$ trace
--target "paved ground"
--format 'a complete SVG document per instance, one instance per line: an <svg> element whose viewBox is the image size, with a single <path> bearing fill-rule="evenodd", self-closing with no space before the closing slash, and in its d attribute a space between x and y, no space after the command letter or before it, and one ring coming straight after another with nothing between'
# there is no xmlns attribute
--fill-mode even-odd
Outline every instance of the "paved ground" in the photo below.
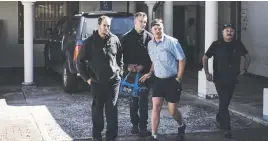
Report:
<svg viewBox="0 0 268 141"><path fill-rule="evenodd" d="M194 133L190 133L186 134L184 141L267 141L268 139L267 131L268 129L267 127L265 128L254 128L237 130L233 131L233 138L231 139L227 139L222 137L223 132L208 132ZM118 137L118 141L148 141L148 139L146 138L140 138L133 136L132 137L124 138L123 137L119 138ZM164 135L164 136L159 137L160 141L174 141L175 135ZM90 141L88 140L76 140L79 141Z"/></svg>
<svg viewBox="0 0 268 141"><path fill-rule="evenodd" d="M0 117L0 124L3 125L0 131L2 132L1 138L6 138L13 137L16 141L24 137L27 139L35 140L39 140L43 139L48 141L80 139L91 138L91 127L92 125L90 113L90 107L92 100L90 95L88 92L73 94L65 94L60 87L40 87L36 89L24 89L24 96L22 92L15 92L3 95L1 101L1 111L3 111ZM185 121L187 125L186 133L205 132L211 132L218 131L214 124L214 118L217 111L217 108L202 101L190 95L184 94L180 106ZM130 136L130 127L131 127L129 119L128 100L124 98L120 98L118 107L119 109L119 136ZM177 130L177 125L168 114L167 109L167 105L165 102L161 116L161 121L159 129L159 134L174 134ZM262 127L262 126L252 121L232 113L232 125L233 129L255 128ZM151 106L149 112L151 114ZM149 117L149 124L150 122L150 115Z"/></svg>
<svg viewBox="0 0 268 141"><path fill-rule="evenodd" d="M0 90L0 141L27 140L39 141L43 140L48 141L79 140L90 140L92 122L91 124L90 108L92 100L89 92L82 92L74 94L65 94L60 87L60 77L56 75L52 77L48 77L42 70L36 71L35 80L40 87L36 89L20 89L20 85L23 80L21 76L23 71L17 71L21 75L14 75L10 70L6 69L4 74L10 74L1 77L0 84L5 84L5 86L1 85ZM214 125L214 118L217 111L216 100L209 101L200 99L193 93L197 87L194 87L196 80L194 75L184 81L185 92L182 96L180 107L187 125L187 137L184 141L224 141L222 134ZM268 129L247 118L232 113L232 125L235 138L230 141L268 141L267 133ZM140 141L145 140L130 135L130 128L128 104L128 100L120 97L119 102L119 129L120 141ZM169 115L167 111L166 103L161 114L162 119L159 128L159 132L163 141L172 141L173 135L176 131L176 124ZM258 109L256 105L260 105L260 94L255 91L254 95L250 99L245 98L248 103L237 105L245 111L253 111L243 109L243 105L250 107L252 106ZM234 98L236 103L243 103L243 97ZM246 98L249 94L244 94L239 93ZM262 86L267 83L261 81ZM3 70L0 70L1 74L3 74ZM255 83L260 82L257 79ZM252 87L253 85L247 84ZM249 99L257 100L254 101Z"/></svg>
<svg viewBox="0 0 268 141"><path fill-rule="evenodd" d="M263 118L263 90L264 88L268 88L268 78L257 76L249 75L245 75L247 76L243 76L239 77L239 81L237 85L236 86L232 100L230 104L230 110L231 110L242 115L254 120L256 122L268 125L268 121L264 121ZM196 77L198 76L196 71L187 71L185 75L186 79L185 78L183 83L184 91L185 93L191 94L195 96L197 95L198 78ZM208 100L206 101L212 104L217 105L218 105L218 99L213 99L212 100Z"/></svg>

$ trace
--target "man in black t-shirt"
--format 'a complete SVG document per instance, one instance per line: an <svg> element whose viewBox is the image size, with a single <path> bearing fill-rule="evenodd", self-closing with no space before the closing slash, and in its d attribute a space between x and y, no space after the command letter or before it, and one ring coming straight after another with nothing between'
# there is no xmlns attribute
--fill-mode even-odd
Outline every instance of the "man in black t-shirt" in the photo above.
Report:
<svg viewBox="0 0 268 141"><path fill-rule="evenodd" d="M228 109L235 87L237 80L238 75L242 75L246 73L249 65L249 57L248 52L244 46L241 41L233 39L235 31L231 24L224 24L222 32L223 38L219 40L213 42L209 48L206 52L202 60L206 77L208 81L213 81L215 85L217 92L219 96L219 111L216 117L216 125L220 128L224 130L225 137L229 138L232 136L231 132L230 119L230 115ZM213 76L209 73L208 66L208 59L214 56L213 63ZM240 62L242 55L245 59L244 66L240 70Z"/></svg>

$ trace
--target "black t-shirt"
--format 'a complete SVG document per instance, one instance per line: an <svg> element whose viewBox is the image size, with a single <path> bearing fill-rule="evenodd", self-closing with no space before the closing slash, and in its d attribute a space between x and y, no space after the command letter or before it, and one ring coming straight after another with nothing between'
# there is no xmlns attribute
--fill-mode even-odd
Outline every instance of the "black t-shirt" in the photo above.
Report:
<svg viewBox="0 0 268 141"><path fill-rule="evenodd" d="M224 42L223 40L219 40L213 42L205 54L208 58L214 57L213 61L213 65L214 81L221 82L226 82L234 80L236 80L237 76L240 72L240 66L241 56L245 56L248 52L242 42L237 40L233 40L232 42Z"/></svg>
<svg viewBox="0 0 268 141"><path fill-rule="evenodd" d="M121 39L121 42L123 50L123 55L124 59L123 59L125 67L127 67L128 64L134 64L143 65L144 69L143 67L142 73L148 73L151 67L151 61L148 52L148 42L153 39L153 35L147 31L145 29L141 34L137 33L135 29L132 29L132 30L124 34Z"/></svg>

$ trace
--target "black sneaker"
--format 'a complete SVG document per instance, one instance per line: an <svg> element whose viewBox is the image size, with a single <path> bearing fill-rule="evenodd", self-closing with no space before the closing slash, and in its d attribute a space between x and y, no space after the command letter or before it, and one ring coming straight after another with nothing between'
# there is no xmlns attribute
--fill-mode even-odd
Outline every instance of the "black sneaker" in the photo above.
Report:
<svg viewBox="0 0 268 141"><path fill-rule="evenodd" d="M149 138L149 141L160 141L152 136Z"/></svg>
<svg viewBox="0 0 268 141"><path fill-rule="evenodd" d="M139 129L137 125L134 125L131 130L131 133L134 134L139 134Z"/></svg>
<svg viewBox="0 0 268 141"><path fill-rule="evenodd" d="M186 126L186 124L183 124L183 126L178 128L178 133L176 137L176 141L182 141L184 138Z"/></svg>
<svg viewBox="0 0 268 141"><path fill-rule="evenodd" d="M139 132L139 136L141 137L145 137L150 136L153 134L151 132L145 129L141 129Z"/></svg>
<svg viewBox="0 0 268 141"><path fill-rule="evenodd" d="M102 138L93 138L93 141L103 141Z"/></svg>
<svg viewBox="0 0 268 141"><path fill-rule="evenodd" d="M225 130L224 132L224 136L229 139L232 138L232 134L231 130Z"/></svg>

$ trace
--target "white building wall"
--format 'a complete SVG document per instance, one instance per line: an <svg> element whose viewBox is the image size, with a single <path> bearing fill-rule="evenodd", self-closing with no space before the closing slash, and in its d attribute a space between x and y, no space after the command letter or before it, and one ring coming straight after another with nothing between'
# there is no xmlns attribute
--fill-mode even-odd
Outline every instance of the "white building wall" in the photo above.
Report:
<svg viewBox="0 0 268 141"><path fill-rule="evenodd" d="M23 44L18 44L18 2L16 1L0 1L0 27L0 40L0 67L23 67L24 62L23 49ZM44 66L44 61L43 52L44 44L34 44L34 66L36 67L40 67ZM80 10L84 11L88 11L92 10L95 6L95 10L99 10L100 5L99 2L95 1L94 2L88 1L81 1L80 4ZM127 10L127 2L113 2L113 10L115 11L122 12L126 12ZM130 12L134 12L131 7L130 8ZM131 2L130 6L133 4Z"/></svg>
<svg viewBox="0 0 268 141"><path fill-rule="evenodd" d="M248 71L251 73L263 76L268 77L268 44L267 39L268 27L267 29L268 22L268 18L267 14L268 10L268 2L254 2L249 2L243 1L242 4L242 13L246 12L246 14L242 14L242 20L241 39L248 51L251 58L251 63Z"/></svg>
<svg viewBox="0 0 268 141"><path fill-rule="evenodd" d="M14 1L0 1L0 22L2 22L3 23L1 28L0 35L1 35L0 42L0 67L23 67L24 62L23 53L23 44L18 44L18 2ZM44 45L34 45L34 65L37 66L42 66L43 64L43 56L42 52Z"/></svg>

